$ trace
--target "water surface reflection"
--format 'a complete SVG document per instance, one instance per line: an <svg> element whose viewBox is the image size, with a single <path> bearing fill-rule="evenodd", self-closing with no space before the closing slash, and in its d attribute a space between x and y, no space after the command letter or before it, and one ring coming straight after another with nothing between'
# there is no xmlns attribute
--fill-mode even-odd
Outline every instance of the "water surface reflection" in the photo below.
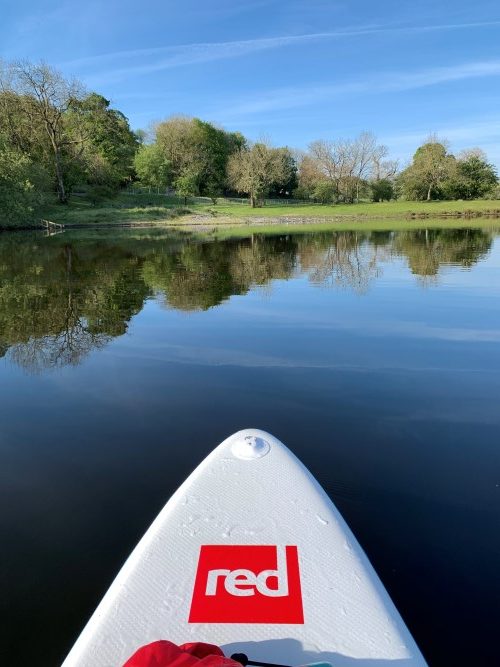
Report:
<svg viewBox="0 0 500 667"><path fill-rule="evenodd" d="M33 371L79 363L92 350L102 347L112 339L125 333L132 317L139 312L148 298L154 297L163 301L167 307L184 311L205 310L217 306L232 296L246 294L252 287L269 285L274 280L305 276L311 283L363 293L382 275L382 264L396 257L403 258L410 271L425 285L437 281L441 267L448 265L469 268L486 256L492 245L493 233L478 229L428 230L399 232L335 232L269 237L256 234L242 240L209 241L171 236L128 238L71 239L69 234L53 238L13 236L0 238L0 356L6 355L17 364Z"/></svg>

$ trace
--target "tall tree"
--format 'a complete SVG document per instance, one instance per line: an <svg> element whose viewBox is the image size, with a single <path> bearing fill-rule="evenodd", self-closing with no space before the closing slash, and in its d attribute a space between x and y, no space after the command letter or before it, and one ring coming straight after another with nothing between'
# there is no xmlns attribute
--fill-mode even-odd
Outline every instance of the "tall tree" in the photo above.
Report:
<svg viewBox="0 0 500 667"><path fill-rule="evenodd" d="M253 208L265 198L273 184L285 180L288 173L288 166L286 156L282 149L272 148L265 143L259 142L248 148L244 148L230 157L228 164L228 177L229 183L236 191L248 194L250 204Z"/></svg>
<svg viewBox="0 0 500 667"><path fill-rule="evenodd" d="M462 153L458 157L456 167L456 171L451 180L450 187L450 192L453 197L467 200L482 197L492 190L498 183L496 171L493 165L488 162L485 153L479 149L471 149Z"/></svg>
<svg viewBox="0 0 500 667"><path fill-rule="evenodd" d="M187 198L198 194L198 174L193 170L186 168L178 178L174 182L177 194L179 196L184 198L184 205L187 205Z"/></svg>
<svg viewBox="0 0 500 667"><path fill-rule="evenodd" d="M172 168L171 164L165 155L161 147L156 143L152 144L145 144L140 147L135 156L134 163L136 173L141 183L146 186L150 186L163 189L170 185L172 181Z"/></svg>
<svg viewBox="0 0 500 667"><path fill-rule="evenodd" d="M342 146L339 142L324 140L318 140L309 145L309 159L304 166L308 167L311 180L324 180L329 181L333 186L334 198L337 202L340 198L341 186L342 179L345 172L345 153Z"/></svg>
<svg viewBox="0 0 500 667"><path fill-rule="evenodd" d="M282 153L282 155L284 166L284 173L282 179L271 184L269 194L271 197L275 196L280 198L291 196L297 187L298 183L297 166L295 157L291 150L287 147L275 149Z"/></svg>
<svg viewBox="0 0 500 667"><path fill-rule="evenodd" d="M154 128L155 142L161 149L166 159L172 165L172 176L174 180L188 167L194 163L196 159L194 142L192 140L192 130L193 126L192 119L184 116L174 116L158 124Z"/></svg>
<svg viewBox="0 0 500 667"><path fill-rule="evenodd" d="M43 195L47 188L46 175L41 167L33 161L27 155L16 149L3 146L0 139L0 229L4 228L29 224L38 208L43 202Z"/></svg>
<svg viewBox="0 0 500 667"><path fill-rule="evenodd" d="M394 186L391 180L386 178L382 179L375 180L370 183L372 201L377 202L386 201L390 201L394 196Z"/></svg>
<svg viewBox="0 0 500 667"><path fill-rule="evenodd" d="M19 114L36 130L42 132L48 142L51 153L59 201L66 204L68 200L65 182L65 172L68 155L68 150L82 145L82 137L75 137L74 133L68 132L65 115L75 102L84 99L83 87L76 80L67 80L56 70L43 63L33 64L26 61L19 61L3 69L0 75L0 89L2 93L9 95L17 94Z"/></svg>
<svg viewBox="0 0 500 667"><path fill-rule="evenodd" d="M352 143L350 148L352 168L351 169L356 191L356 202L359 202L360 185L370 177L376 164L380 164L382 158L386 156L388 152L387 146L378 145L375 136L370 132L364 131Z"/></svg>
<svg viewBox="0 0 500 667"><path fill-rule="evenodd" d="M429 201L433 198L438 198L442 196L445 184L452 177L456 164L454 156L449 153L446 145L432 138L431 140L419 147L413 157L412 164L403 171L400 176L400 182L404 195L409 199L425 199Z"/></svg>
<svg viewBox="0 0 500 667"><path fill-rule="evenodd" d="M170 118L155 126L155 137L156 143L171 166L172 178L174 182L187 174L189 179L196 175L196 189L200 194L210 196L215 199L225 190L227 179L227 165L229 156L246 145L244 137L238 133L230 133L209 123L196 118L178 116Z"/></svg>
<svg viewBox="0 0 500 667"><path fill-rule="evenodd" d="M309 159L303 163L308 170L310 177L317 182L325 180L333 184L334 200L350 203L354 201L359 201L360 188L373 174L375 170L387 153L386 147L377 144L375 136L369 132L363 132L353 140L318 140L309 145Z"/></svg>
<svg viewBox="0 0 500 667"><path fill-rule="evenodd" d="M230 155L243 146L245 142L243 136L236 133L229 133L205 121L195 118L193 122L193 141L195 148L195 157L198 169L198 185L200 194L209 196L214 200L223 193L226 183L227 163ZM196 168L194 164L190 168Z"/></svg>
<svg viewBox="0 0 500 667"><path fill-rule="evenodd" d="M134 171L134 157L139 145L139 139L130 128L128 120L124 114L110 106L110 101L96 93L91 93L82 99L73 99L66 113L64 120L68 133L83 146L82 154L84 164L87 158L92 164L93 156L99 156L107 165L110 177L117 187L131 179Z"/></svg>

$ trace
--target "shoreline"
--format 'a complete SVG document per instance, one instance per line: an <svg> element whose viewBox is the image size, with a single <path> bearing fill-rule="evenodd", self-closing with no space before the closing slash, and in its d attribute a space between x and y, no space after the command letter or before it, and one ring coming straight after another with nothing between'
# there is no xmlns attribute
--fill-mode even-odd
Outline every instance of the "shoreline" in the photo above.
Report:
<svg viewBox="0 0 500 667"><path fill-rule="evenodd" d="M422 229L500 228L500 216L477 216L469 218L464 216L448 216L421 218L373 217L307 217L230 218L220 219L197 214L190 216L185 216L185 220L148 221L69 223L55 233L44 235L54 236L75 231L86 231L139 230L175 231L216 236L227 234L232 235L244 235L254 233L306 233L310 231L408 231ZM0 227L0 236L14 232L20 233L35 232L42 233L47 231L40 225L18 227Z"/></svg>
<svg viewBox="0 0 500 667"><path fill-rule="evenodd" d="M315 215L285 214L265 214L259 213L244 215L233 215L220 212L193 211L177 214L166 213L165 217L157 215L147 219L147 208L144 209L145 219L127 220L127 210L122 208L124 221L102 220L85 221L66 219L62 222L55 220L49 222L62 227L56 233L77 229L138 229L142 228L187 229L212 232L218 229L264 227L282 228L293 227L330 227L340 229L363 229L391 228L398 229L413 228L428 224L438 227L488 226L497 221L500 225L500 208L456 211L451 210L431 211L415 211L374 214L362 213L346 213ZM18 226L0 226L0 233L12 231L42 231L48 228L40 222Z"/></svg>

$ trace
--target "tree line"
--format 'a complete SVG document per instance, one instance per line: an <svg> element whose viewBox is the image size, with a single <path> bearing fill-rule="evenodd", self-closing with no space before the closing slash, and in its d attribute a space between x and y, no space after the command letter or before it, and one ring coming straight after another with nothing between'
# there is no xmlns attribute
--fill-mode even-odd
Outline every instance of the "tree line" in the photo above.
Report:
<svg viewBox="0 0 500 667"><path fill-rule="evenodd" d="M215 203L218 197L230 195L246 196L252 207L262 205L267 197L279 197L327 203L352 203L368 199L374 202L402 198L409 200L470 199L494 195L499 186L495 169L481 149L473 149L454 156L446 143L432 137L419 147L408 165L401 168L371 132L363 132L355 139L316 140L304 151L272 146L266 141L251 142L239 132L231 132L201 119L177 116L155 124L148 132L131 130L127 117L100 94L87 91L78 81L67 79L49 65L22 62L0 63L0 227L30 220L46 201L55 195L61 204L66 204L74 193L83 194L94 204L113 195L134 182L187 198L198 195L210 197Z"/></svg>

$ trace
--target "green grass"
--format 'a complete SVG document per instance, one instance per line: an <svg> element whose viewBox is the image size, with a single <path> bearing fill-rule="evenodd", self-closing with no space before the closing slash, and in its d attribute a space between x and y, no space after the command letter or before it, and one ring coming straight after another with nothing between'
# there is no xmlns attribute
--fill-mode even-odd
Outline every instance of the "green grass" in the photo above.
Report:
<svg viewBox="0 0 500 667"><path fill-rule="evenodd" d="M378 221L375 227L370 223L371 229L392 229L396 220L407 220L416 217L415 229L423 224L417 218L442 219L444 226L457 227L460 220L466 221L465 226L470 226L473 218L479 214L500 216L500 201L475 200L471 201L415 202L402 201L377 203L363 203L348 205L309 205L269 206L253 209L242 203L221 203L211 207L206 203L188 202L188 209L179 207L174 200L158 195L139 195L121 195L114 199L95 206L83 199L74 198L69 205L63 206L54 203L44 210L42 217L67 226L122 225L139 225L143 224L172 225L186 224L210 227L242 224L247 225L268 219L273 226L281 227L288 222L294 225L301 222L317 227L315 221L328 223L329 230L339 223L339 229L353 222L365 226L368 220Z"/></svg>
<svg viewBox="0 0 500 667"><path fill-rule="evenodd" d="M449 214L457 215L470 211L475 213L479 212L494 211L500 216L500 200L491 201L483 200L475 200L471 201L416 202L402 201L374 203L368 202L356 204L267 206L255 209L242 204L219 204L215 206L209 206L196 204L188 207L195 211L214 211L219 215L235 217L287 217L294 216L319 218L324 217L334 218L342 217L399 218L408 216L412 214L433 217Z"/></svg>
<svg viewBox="0 0 500 667"><path fill-rule="evenodd" d="M68 226L117 225L133 225L143 223L171 223L180 216L190 212L189 210L160 201L155 201L159 197L148 198L141 196L139 201L137 197L121 196L115 199L104 202L94 206L86 200L74 198L66 206L54 203L44 209L42 218Z"/></svg>

